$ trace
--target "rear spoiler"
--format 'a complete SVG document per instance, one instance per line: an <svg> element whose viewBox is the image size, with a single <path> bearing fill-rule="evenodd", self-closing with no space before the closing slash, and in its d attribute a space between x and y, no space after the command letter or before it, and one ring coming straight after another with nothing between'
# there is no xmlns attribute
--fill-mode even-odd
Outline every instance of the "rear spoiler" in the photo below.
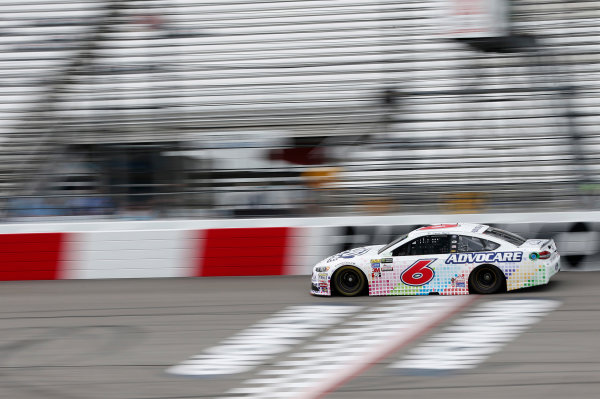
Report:
<svg viewBox="0 0 600 399"><path fill-rule="evenodd" d="M545 247L548 246L548 249L553 249L552 246L556 247L556 246L553 239L549 239L531 239L526 241L525 243L532 245L540 246L538 247L541 249Z"/></svg>

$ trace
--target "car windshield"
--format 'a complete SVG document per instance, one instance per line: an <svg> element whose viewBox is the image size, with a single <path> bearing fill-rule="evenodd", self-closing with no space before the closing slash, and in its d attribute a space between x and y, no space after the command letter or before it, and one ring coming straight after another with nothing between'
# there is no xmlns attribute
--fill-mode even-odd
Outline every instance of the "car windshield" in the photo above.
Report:
<svg viewBox="0 0 600 399"><path fill-rule="evenodd" d="M490 227L484 231L484 234L499 238L508 242L516 246L520 246L525 243L526 239L516 234L497 228Z"/></svg>
<svg viewBox="0 0 600 399"><path fill-rule="evenodd" d="M378 254L380 254L387 250L398 243L405 239L407 236L407 234L405 234L400 236L393 241L382 248L378 251Z"/></svg>

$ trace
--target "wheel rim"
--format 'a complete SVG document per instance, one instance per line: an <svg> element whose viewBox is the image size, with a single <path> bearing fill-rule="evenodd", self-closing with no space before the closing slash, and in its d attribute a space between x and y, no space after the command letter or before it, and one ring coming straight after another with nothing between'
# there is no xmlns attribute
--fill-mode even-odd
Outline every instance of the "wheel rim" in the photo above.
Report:
<svg viewBox="0 0 600 399"><path fill-rule="evenodd" d="M352 269L343 270L339 278L340 287L343 291L348 292L354 292L360 285L360 277L356 271Z"/></svg>
<svg viewBox="0 0 600 399"><path fill-rule="evenodd" d="M476 277L476 282L480 288L486 290L494 287L497 282L497 277L493 270L485 268L478 271Z"/></svg>

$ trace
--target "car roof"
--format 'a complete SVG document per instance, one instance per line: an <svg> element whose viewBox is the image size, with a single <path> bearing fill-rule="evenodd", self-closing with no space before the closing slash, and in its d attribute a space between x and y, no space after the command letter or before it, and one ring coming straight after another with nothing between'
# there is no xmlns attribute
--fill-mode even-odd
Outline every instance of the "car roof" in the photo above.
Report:
<svg viewBox="0 0 600 399"><path fill-rule="evenodd" d="M455 223L453 224L441 224L425 226L412 231L409 234L409 236L415 236L429 234L463 234L467 233L476 234L481 234L490 227L488 225L469 223Z"/></svg>

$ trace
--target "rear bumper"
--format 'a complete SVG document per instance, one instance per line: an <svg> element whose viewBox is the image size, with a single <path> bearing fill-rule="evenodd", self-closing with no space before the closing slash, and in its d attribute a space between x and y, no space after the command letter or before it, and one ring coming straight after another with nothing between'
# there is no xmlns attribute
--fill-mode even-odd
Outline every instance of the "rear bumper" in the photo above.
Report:
<svg viewBox="0 0 600 399"><path fill-rule="evenodd" d="M556 255L551 261L549 265L547 266L546 270L547 280L549 281L552 276L559 272L561 267L560 264L560 255Z"/></svg>

